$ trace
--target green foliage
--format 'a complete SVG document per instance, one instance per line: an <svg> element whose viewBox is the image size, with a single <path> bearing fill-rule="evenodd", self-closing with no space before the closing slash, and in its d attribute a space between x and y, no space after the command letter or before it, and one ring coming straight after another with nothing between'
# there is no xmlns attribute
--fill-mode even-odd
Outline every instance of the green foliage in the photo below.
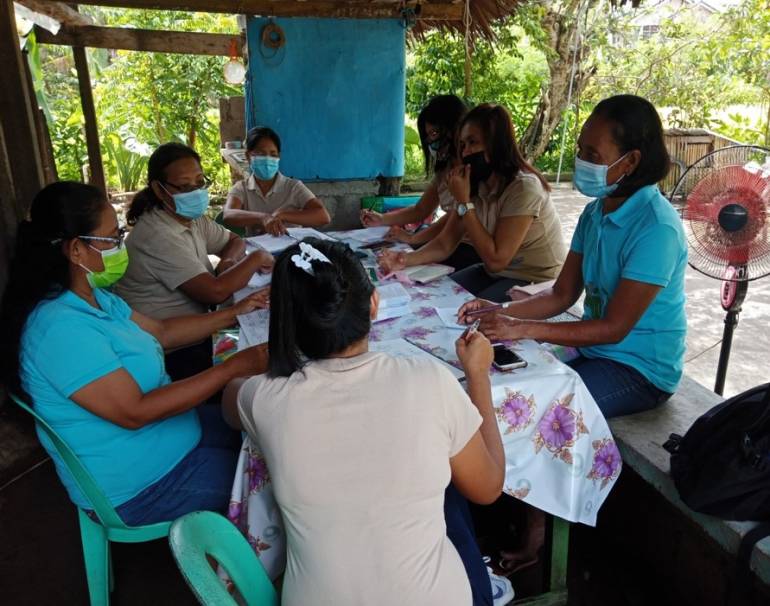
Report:
<svg viewBox="0 0 770 606"><path fill-rule="evenodd" d="M225 191L229 185L229 174L219 154L218 113L218 97L243 94L242 89L227 85L223 78L224 58L186 55L119 51L113 52L89 49L88 54L99 130L105 156L105 168L110 188L133 189L141 185L146 164L146 150L171 140L187 143L201 153L204 169L215 182L215 191ZM50 107L50 126L60 178L80 179L81 168L87 161L77 83L70 52L66 47L46 46L40 61L44 96ZM124 10L94 7L82 7L99 22L113 26L129 26L149 29L238 33L234 16L165 11Z"/></svg>
<svg viewBox="0 0 770 606"><path fill-rule="evenodd" d="M102 138L102 146L106 153L106 160L110 175L116 175L120 191L134 191L138 190L142 179L146 173L147 160L151 152L148 146L143 146L131 139L125 141L116 133L110 133Z"/></svg>
<svg viewBox="0 0 770 606"><path fill-rule="evenodd" d="M521 133L532 117L539 97L540 85L548 72L544 54L527 41L523 29L511 19L495 26L498 39L494 46L487 41L477 40L472 53L472 97L466 100L472 105L482 102L492 102L506 106L511 112L517 130ZM433 96L440 94L455 94L464 98L464 82L465 49L463 37L452 33L438 31L427 34L422 41L412 44L409 55L407 74L406 108L410 116L415 117Z"/></svg>
<svg viewBox="0 0 770 606"><path fill-rule="evenodd" d="M713 120L711 126L713 130L726 137L745 144L766 145L766 124L764 120L754 120L748 116L740 113L730 113L725 116Z"/></svg>

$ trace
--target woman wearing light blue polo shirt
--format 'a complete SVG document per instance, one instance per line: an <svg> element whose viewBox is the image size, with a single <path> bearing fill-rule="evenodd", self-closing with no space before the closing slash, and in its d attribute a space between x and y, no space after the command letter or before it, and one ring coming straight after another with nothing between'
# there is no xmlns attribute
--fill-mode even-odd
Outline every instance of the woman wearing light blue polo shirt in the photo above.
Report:
<svg viewBox="0 0 770 606"><path fill-rule="evenodd" d="M126 523L134 525L171 520L194 509L224 509L228 502L238 448L216 409L202 413L203 423L194 409L234 377L261 372L266 368L266 351L253 349L237 354L222 364L180 382L171 383L164 366L163 349L192 343L234 322L235 314L248 312L260 303L253 298L238 309L157 321L132 311L122 299L105 289L121 277L129 262L114 210L100 190L80 183L60 182L47 186L33 199L30 221L20 225L16 251L3 303L0 330L2 381L12 391L24 396L71 447ZM91 508L50 441L38 433L74 503L85 510Z"/></svg>
<svg viewBox="0 0 770 606"><path fill-rule="evenodd" d="M666 175L669 165L660 119L651 103L634 95L617 95L599 103L583 127L578 143L579 151L575 166L574 184L581 193L595 199L582 212L564 267L553 287L530 298L510 304L504 311L483 314L481 328L491 338L500 340L530 338L579 348L580 356L569 364L578 372L606 418L642 411L664 402L676 389L682 374L686 329L684 276L687 263L687 247L679 215L655 185ZM583 321L550 323L541 321L567 310L585 289ZM462 307L459 314L466 322L475 318L466 314L490 303L476 300Z"/></svg>

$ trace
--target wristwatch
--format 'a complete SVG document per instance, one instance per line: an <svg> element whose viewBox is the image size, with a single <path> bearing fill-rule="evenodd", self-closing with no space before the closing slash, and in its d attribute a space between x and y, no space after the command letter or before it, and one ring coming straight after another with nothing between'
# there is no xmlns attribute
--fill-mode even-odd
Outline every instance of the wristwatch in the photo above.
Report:
<svg viewBox="0 0 770 606"><path fill-rule="evenodd" d="M463 217L467 212L471 210L475 210L475 204L469 202L467 203L458 203L457 210L458 216Z"/></svg>

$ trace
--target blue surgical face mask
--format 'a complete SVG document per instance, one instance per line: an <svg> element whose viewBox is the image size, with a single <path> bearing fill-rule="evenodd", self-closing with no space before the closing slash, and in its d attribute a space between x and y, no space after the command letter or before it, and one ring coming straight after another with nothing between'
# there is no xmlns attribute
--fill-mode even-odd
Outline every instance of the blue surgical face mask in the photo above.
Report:
<svg viewBox="0 0 770 606"><path fill-rule="evenodd" d="M573 178L573 182L578 191L584 195L593 198L603 198L609 196L618 188L620 181L627 175L623 174L614 184L607 184L607 175L610 168L622 160L628 154L624 154L610 165L599 165L588 162L581 159L576 156L575 161L575 168Z"/></svg>
<svg viewBox="0 0 770 606"><path fill-rule="evenodd" d="M269 180L273 178L278 171L280 158L269 156L252 156L250 160L250 168L255 177L262 180Z"/></svg>
<svg viewBox="0 0 770 606"><path fill-rule="evenodd" d="M202 216L209 206L209 191L203 187L190 192L171 194L175 205L175 209L170 209L178 215L190 219L196 219Z"/></svg>

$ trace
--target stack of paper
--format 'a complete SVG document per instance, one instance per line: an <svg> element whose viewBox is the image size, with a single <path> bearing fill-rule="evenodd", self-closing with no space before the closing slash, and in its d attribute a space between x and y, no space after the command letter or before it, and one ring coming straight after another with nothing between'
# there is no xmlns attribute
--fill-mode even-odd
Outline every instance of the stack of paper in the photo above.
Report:
<svg viewBox="0 0 770 606"><path fill-rule="evenodd" d="M287 228L287 235L278 236L274 236L267 234L245 238L247 246L253 249L262 248L273 254L279 253L290 246L308 237L313 237L325 240L333 240L335 239L312 228L296 227L298 228Z"/></svg>
<svg viewBox="0 0 770 606"><path fill-rule="evenodd" d="M383 239L390 228L389 226L379 226L375 227L372 227L354 230L346 232L346 237L356 240L359 242L366 244L377 242Z"/></svg>
<svg viewBox="0 0 770 606"><path fill-rule="evenodd" d="M404 339L400 338L399 339L385 340L376 342L372 340L369 344L369 350L375 352L380 352L388 354L395 357L415 358L429 358L445 367L459 380L464 379L464 375L463 371L449 364L445 361L423 350Z"/></svg>
<svg viewBox="0 0 770 606"><path fill-rule="evenodd" d="M259 309L246 314L239 315L237 316L241 329L241 340L245 340L245 345L252 346L259 345L268 341L269 331L269 318L270 314L269 310Z"/></svg>
<svg viewBox="0 0 770 606"><path fill-rule="evenodd" d="M376 322L403 316L411 312L410 306L411 296L401 284L397 282L393 282L378 286L377 291L380 297L378 313L375 323Z"/></svg>
<svg viewBox="0 0 770 606"><path fill-rule="evenodd" d="M427 265L418 265L406 268L402 272L410 281L421 284L425 284L439 278L454 272L454 268L446 265L438 264L431 264Z"/></svg>

